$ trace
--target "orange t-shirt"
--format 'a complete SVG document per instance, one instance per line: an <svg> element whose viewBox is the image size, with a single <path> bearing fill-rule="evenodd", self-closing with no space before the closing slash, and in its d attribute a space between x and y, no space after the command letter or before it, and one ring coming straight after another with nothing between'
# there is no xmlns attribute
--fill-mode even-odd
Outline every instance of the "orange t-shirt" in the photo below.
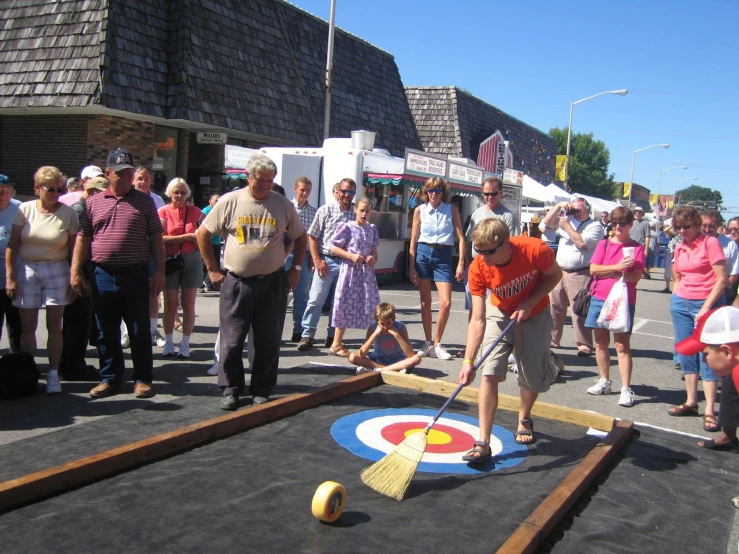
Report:
<svg viewBox="0 0 739 554"><path fill-rule="evenodd" d="M555 260L554 252L547 244L537 238L517 236L509 238L513 252L510 262L504 266L489 266L483 260L483 256L478 255L469 267L468 280L470 294L485 298L488 288L491 292L490 299L492 304L508 315L514 312L522 301L526 300L542 278L542 272L551 268ZM548 294L532 309L531 316L541 313L549 306Z"/></svg>

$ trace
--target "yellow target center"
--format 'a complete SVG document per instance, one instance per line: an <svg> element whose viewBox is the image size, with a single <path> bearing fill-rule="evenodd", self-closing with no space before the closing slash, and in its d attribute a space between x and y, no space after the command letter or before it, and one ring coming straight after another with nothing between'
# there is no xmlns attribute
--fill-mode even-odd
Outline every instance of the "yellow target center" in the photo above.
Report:
<svg viewBox="0 0 739 554"><path fill-rule="evenodd" d="M452 437L448 433L431 429L428 434L428 444L440 445L447 444L452 442ZM416 429L410 429L405 432L405 436L406 438L415 433L421 432L424 430L420 428Z"/></svg>

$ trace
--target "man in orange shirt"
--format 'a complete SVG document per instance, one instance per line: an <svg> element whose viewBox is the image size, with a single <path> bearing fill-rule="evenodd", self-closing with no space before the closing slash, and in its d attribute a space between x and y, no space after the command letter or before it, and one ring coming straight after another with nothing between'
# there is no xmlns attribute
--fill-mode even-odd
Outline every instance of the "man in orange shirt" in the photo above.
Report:
<svg viewBox="0 0 739 554"><path fill-rule="evenodd" d="M472 313L468 328L465 356L460 374L460 382L469 385L475 378L473 358L477 352L483 353L500 334L512 319L518 322L493 350L482 366L479 400L479 420L480 438L463 459L476 465L489 462L492 455L489 443L498 401L498 384L506 379L508 357L515 348L517 361L521 403L515 441L521 444L533 444L535 440L530 413L539 393L546 392L556 379L557 369L550 351L550 335L552 327L548 295L562 278L562 271L555 260L553 251L541 240L528 237L511 237L507 225L499 219L488 219L478 224L472 235L472 242L479 255L469 267L468 279L472 300ZM490 289L490 304L486 303L486 291Z"/></svg>

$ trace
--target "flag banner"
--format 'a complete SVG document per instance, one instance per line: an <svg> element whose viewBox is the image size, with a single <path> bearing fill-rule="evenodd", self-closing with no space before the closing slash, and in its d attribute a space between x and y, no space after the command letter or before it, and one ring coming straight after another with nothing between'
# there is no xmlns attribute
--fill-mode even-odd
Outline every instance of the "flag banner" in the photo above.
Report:
<svg viewBox="0 0 739 554"><path fill-rule="evenodd" d="M563 182L567 180L567 155L557 155L556 160L555 179L559 181Z"/></svg>

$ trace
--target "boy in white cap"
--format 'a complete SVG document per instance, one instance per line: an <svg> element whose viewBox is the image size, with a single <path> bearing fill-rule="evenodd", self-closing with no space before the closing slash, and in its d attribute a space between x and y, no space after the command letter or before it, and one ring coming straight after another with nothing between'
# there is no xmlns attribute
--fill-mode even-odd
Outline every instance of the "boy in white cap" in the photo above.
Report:
<svg viewBox="0 0 739 554"><path fill-rule="evenodd" d="M725 451L736 451L739 444L736 433L739 420L739 397L736 392L739 388L739 307L722 307L708 312L697 322L695 329L691 336L676 344L675 348L681 354L689 356L702 352L709 367L722 378L721 399L721 408L719 416L719 423L722 433L714 439L699 441L698 446L707 449Z"/></svg>

